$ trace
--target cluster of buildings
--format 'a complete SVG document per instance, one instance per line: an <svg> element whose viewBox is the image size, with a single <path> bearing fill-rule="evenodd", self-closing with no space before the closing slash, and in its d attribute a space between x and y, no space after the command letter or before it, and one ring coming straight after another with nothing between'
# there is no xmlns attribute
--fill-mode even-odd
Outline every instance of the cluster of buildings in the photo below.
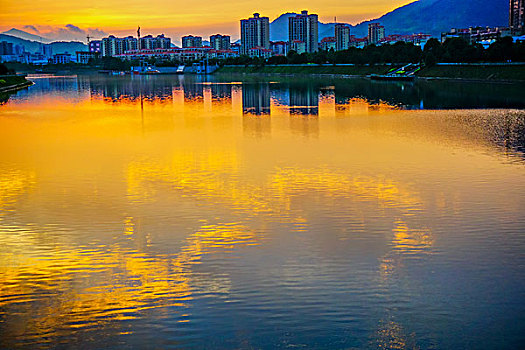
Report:
<svg viewBox="0 0 525 350"><path fill-rule="evenodd" d="M318 14L310 14L306 11L301 11L301 13L288 18L288 41L279 41L273 42L269 40L270 23L268 17L262 17L257 12L250 18L241 20L241 54L250 56L265 57L276 55L285 55L291 50L300 53L312 53L320 50L328 50L332 49L336 51L345 50L351 47L361 48L371 44L379 45L388 44L398 41L411 42L422 47L431 36L427 34L399 35L385 36L385 28L379 23L369 23L368 28L368 35L362 39L351 34L351 25L340 23L335 23L334 37L326 37L319 40L318 33Z"/></svg>
<svg viewBox="0 0 525 350"><path fill-rule="evenodd" d="M474 44L477 43L482 44L485 48L489 46L496 40L499 38L507 36L511 36L512 32L511 27L497 27L493 28L489 27L472 27L460 29L452 28L449 32L445 32L441 34L441 42L445 42L448 38L461 38L470 44Z"/></svg>
<svg viewBox="0 0 525 350"><path fill-rule="evenodd" d="M52 46L49 44L41 44L37 52L31 52L27 51L23 45L18 45L5 41L0 41L0 62L17 62L22 63L43 64L47 64L53 61L54 57L52 50Z"/></svg>
<svg viewBox="0 0 525 350"><path fill-rule="evenodd" d="M77 53L77 61L81 63L86 62L95 55L99 55L103 57L115 57L132 60L136 59L153 58L168 60L177 60L183 62L197 61L207 58L228 58L242 55L265 58L278 55L286 55L291 49L298 53L311 53L321 50L343 50L353 47L363 47L369 44L375 44L379 45L392 42L397 39L411 42L422 46L429 35L419 34L408 36L385 37L385 28L378 23L370 23L368 37L358 38L351 34L351 26L344 24L335 24L335 36L319 39L318 29L319 23L317 14L309 14L306 10L288 18L288 41L270 41L270 19L255 12L252 17L240 20L240 43L232 43L229 35L216 34L209 37L208 43L200 36L188 35L182 37L182 47L177 47L172 44L170 39L162 35L156 37L150 36L140 37L140 31L136 37L117 38L113 36L89 42L89 52Z"/></svg>
<svg viewBox="0 0 525 350"><path fill-rule="evenodd" d="M407 35L395 34L386 35L384 26L379 23L369 23L367 36L359 38L351 34L351 26L343 23L335 23L334 36L319 39L318 23L318 14L311 14L305 10L288 18L288 41L270 41L270 19L254 12L253 17L240 20L240 43L232 43L229 35L217 34L210 36L208 43L200 36L188 35L182 37L182 47L175 47L170 39L163 34L155 36L149 35L140 37L140 27L137 32L137 37L131 36L121 38L111 35L100 40L88 41L88 51L76 52L76 55L65 53L53 55L50 45L42 44L41 50L36 53L26 53L22 47L5 42L0 42L0 61L15 61L40 64L53 63L67 63L71 62L86 63L95 56L116 57L123 59L135 59L154 58L168 60L177 60L183 62L196 61L208 58L228 58L242 55L265 58L273 56L286 55L291 50L300 53L312 53L320 50L346 50L352 47L362 48L370 44L379 45L392 44L396 42L406 42L423 47L431 36L423 33ZM443 43L447 38L459 37L470 43L480 43L487 47L500 37L523 34L525 29L525 0L509 0L509 28L474 27L463 29L453 29L440 35Z"/></svg>

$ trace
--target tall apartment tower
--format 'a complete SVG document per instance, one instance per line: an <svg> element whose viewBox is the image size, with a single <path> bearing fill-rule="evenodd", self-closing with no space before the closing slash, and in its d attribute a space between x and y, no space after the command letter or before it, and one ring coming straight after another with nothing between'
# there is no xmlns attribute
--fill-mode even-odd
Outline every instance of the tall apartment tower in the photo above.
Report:
<svg viewBox="0 0 525 350"><path fill-rule="evenodd" d="M183 36L182 39L182 46L183 48L198 47L202 47L202 37L198 36L189 35L187 36Z"/></svg>
<svg viewBox="0 0 525 350"><path fill-rule="evenodd" d="M260 17L260 13L254 13L252 18L244 19L240 20L241 26L241 54L245 55L249 55L249 50L256 47L261 48L270 49L269 34L270 26L268 17Z"/></svg>
<svg viewBox="0 0 525 350"><path fill-rule="evenodd" d="M371 44L376 44L380 42L385 36L385 30L384 26L381 26L380 23L370 23L368 26L368 43Z"/></svg>
<svg viewBox="0 0 525 350"><path fill-rule="evenodd" d="M218 50L229 50L231 45L231 40L230 36L226 35L215 34L215 35L210 36L210 45L213 49Z"/></svg>
<svg viewBox="0 0 525 350"><path fill-rule="evenodd" d="M304 10L300 12L302 13L295 16L289 17L289 43L300 41L305 42L306 52L314 52L318 51L318 14L308 14L308 11Z"/></svg>
<svg viewBox="0 0 525 350"><path fill-rule="evenodd" d="M510 0L509 11L509 26L512 34L522 34L525 28L525 0Z"/></svg>
<svg viewBox="0 0 525 350"><path fill-rule="evenodd" d="M124 42L122 38L118 38L112 35L109 35L111 36L102 39L101 44L101 52L102 56L106 57L109 56L115 56L123 53L124 52L123 47L123 42Z"/></svg>
<svg viewBox="0 0 525 350"><path fill-rule="evenodd" d="M346 24L339 23L335 25L336 51L345 50L349 48L350 44L350 27Z"/></svg>

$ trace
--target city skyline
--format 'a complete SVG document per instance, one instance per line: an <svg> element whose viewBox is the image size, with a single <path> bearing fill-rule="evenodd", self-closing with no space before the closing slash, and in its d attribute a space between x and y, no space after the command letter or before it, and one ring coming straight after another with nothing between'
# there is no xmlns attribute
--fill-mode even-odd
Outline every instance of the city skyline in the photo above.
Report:
<svg viewBox="0 0 525 350"><path fill-rule="evenodd" d="M255 12L263 13L272 21L284 13L297 12L306 9L313 13L318 13L320 22L333 22L336 16L338 21L354 24L377 17L411 2L410 0L378 0L373 3L363 0L354 0L326 5L319 0L314 0L303 3L292 1L284 3L271 0L259 5L230 2L203 4L185 4L184 9L174 8L178 5L159 1L149 2L145 4L133 1L124 3L120 0L113 0L95 3L86 1L77 2L75 8L71 9L70 3L44 0L34 4L2 0L1 5L3 10L0 14L0 31L2 32L15 28L53 40L84 40L88 34L95 38L101 38L109 34L121 36L133 35L136 30L136 26L140 24L144 32L161 33L174 38L179 38L189 33L206 37L217 33L230 34L235 41L240 38L238 19L248 17ZM215 14L221 12L221 17Z"/></svg>

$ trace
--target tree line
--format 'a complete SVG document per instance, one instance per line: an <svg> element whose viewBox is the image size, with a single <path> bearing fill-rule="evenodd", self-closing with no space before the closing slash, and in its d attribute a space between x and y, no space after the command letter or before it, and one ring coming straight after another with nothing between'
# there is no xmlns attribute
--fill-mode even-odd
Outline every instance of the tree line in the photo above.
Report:
<svg viewBox="0 0 525 350"><path fill-rule="evenodd" d="M217 60L218 64L242 65L289 64L358 64L405 63L424 63L428 65L432 65L438 62L463 63L488 62L525 62L525 42L514 43L511 37L504 37L497 40L486 49L479 43L471 44L461 38L449 38L443 43L434 38L428 40L423 49L413 43L397 42L391 45L369 45L363 48L352 47L346 50L339 51L329 50L322 50L312 53L298 53L292 50L285 56L273 56L267 59L255 57L243 56Z"/></svg>

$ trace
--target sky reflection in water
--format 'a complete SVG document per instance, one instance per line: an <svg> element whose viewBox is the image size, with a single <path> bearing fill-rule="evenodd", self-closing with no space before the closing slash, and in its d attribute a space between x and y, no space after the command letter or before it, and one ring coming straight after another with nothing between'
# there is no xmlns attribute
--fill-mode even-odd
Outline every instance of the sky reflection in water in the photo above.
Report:
<svg viewBox="0 0 525 350"><path fill-rule="evenodd" d="M219 78L207 81L185 77L119 77L81 76L35 79L36 85L9 98L0 108L0 294L0 340L2 347L62 346L261 348L301 346L308 348L514 348L523 343L524 297L525 169L522 156L525 113L518 110L416 110L421 107L459 108L454 86L449 100L439 86L377 85L359 80L295 79L256 81ZM491 97L484 102L490 107L520 107L516 90L503 98ZM477 87L461 87L466 108L476 107ZM408 96L394 92L412 90Z"/></svg>

